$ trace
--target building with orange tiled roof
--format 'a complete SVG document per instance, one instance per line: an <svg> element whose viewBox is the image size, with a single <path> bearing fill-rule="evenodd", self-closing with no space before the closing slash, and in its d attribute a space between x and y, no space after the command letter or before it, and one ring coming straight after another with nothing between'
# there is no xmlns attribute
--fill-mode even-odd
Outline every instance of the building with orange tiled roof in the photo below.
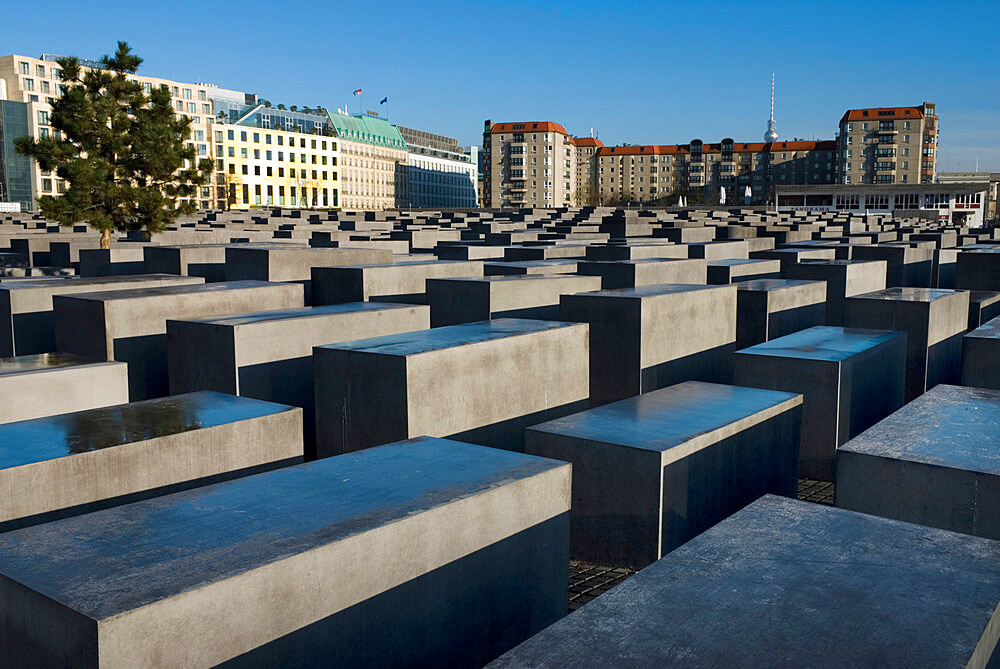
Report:
<svg viewBox="0 0 1000 669"><path fill-rule="evenodd" d="M921 106L849 109L841 118L838 139L838 162L839 182L843 184L868 184L933 183L936 176L938 137L938 120L935 103L925 102Z"/></svg>

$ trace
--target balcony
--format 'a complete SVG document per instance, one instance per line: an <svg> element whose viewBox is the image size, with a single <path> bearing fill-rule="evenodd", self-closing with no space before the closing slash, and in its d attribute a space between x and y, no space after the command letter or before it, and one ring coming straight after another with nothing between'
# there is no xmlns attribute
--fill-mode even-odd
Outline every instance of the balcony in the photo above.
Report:
<svg viewBox="0 0 1000 669"><path fill-rule="evenodd" d="M512 192L522 192L526 190L525 182L512 181L509 187Z"/></svg>

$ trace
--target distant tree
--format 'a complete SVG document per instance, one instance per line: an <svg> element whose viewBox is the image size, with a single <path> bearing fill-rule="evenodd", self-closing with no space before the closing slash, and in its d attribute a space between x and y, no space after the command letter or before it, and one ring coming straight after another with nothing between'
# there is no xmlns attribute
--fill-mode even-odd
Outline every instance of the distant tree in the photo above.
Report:
<svg viewBox="0 0 1000 669"><path fill-rule="evenodd" d="M599 193L596 185L590 183L586 183L582 185L579 197L579 201L582 206L595 206L599 204Z"/></svg>
<svg viewBox="0 0 1000 669"><path fill-rule="evenodd" d="M101 248L110 248L112 231L144 230L152 234L162 231L180 215L195 213L198 188L208 183L214 165L210 159L198 159L194 146L184 142L190 137L190 119L174 113L169 89L155 86L147 95L142 83L131 77L143 61L121 40L114 56L101 58L103 69L82 69L76 57L58 59L65 90L52 105L50 124L56 131L53 136L37 139L22 137L15 144L20 153L34 157L42 170L52 170L69 184L68 190L59 197L43 196L38 199L42 215L67 226L84 221L102 233Z"/></svg>

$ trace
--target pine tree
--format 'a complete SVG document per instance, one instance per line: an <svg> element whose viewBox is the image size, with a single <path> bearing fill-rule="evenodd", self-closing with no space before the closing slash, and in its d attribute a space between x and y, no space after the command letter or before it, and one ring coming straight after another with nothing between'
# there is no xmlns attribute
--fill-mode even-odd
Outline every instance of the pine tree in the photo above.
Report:
<svg viewBox="0 0 1000 669"><path fill-rule="evenodd" d="M180 215L194 213L198 187L208 183L214 165L210 159L198 159L193 145L184 143L190 136L190 118L174 114L170 92L165 86L155 87L147 94L142 83L128 76L135 73L143 60L132 53L127 43L119 41L115 56L101 58L103 69L83 69L76 58L59 59L63 92L53 104L49 120L55 135L38 139L23 137L16 144L18 152L35 158L42 170L52 170L69 184L68 190L59 197L43 196L38 199L42 215L65 226L84 221L102 233L101 248L110 248L111 231L145 230L152 234L162 231Z"/></svg>

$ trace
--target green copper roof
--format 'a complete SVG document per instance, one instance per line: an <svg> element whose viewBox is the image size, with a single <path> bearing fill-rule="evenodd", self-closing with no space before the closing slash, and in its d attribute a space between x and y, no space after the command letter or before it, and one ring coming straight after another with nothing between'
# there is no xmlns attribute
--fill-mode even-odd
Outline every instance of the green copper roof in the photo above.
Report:
<svg viewBox="0 0 1000 669"><path fill-rule="evenodd" d="M347 140L360 142L397 149L406 150L407 146L397 127L384 120L365 116L350 116L338 113L326 112L335 128L338 137Z"/></svg>

